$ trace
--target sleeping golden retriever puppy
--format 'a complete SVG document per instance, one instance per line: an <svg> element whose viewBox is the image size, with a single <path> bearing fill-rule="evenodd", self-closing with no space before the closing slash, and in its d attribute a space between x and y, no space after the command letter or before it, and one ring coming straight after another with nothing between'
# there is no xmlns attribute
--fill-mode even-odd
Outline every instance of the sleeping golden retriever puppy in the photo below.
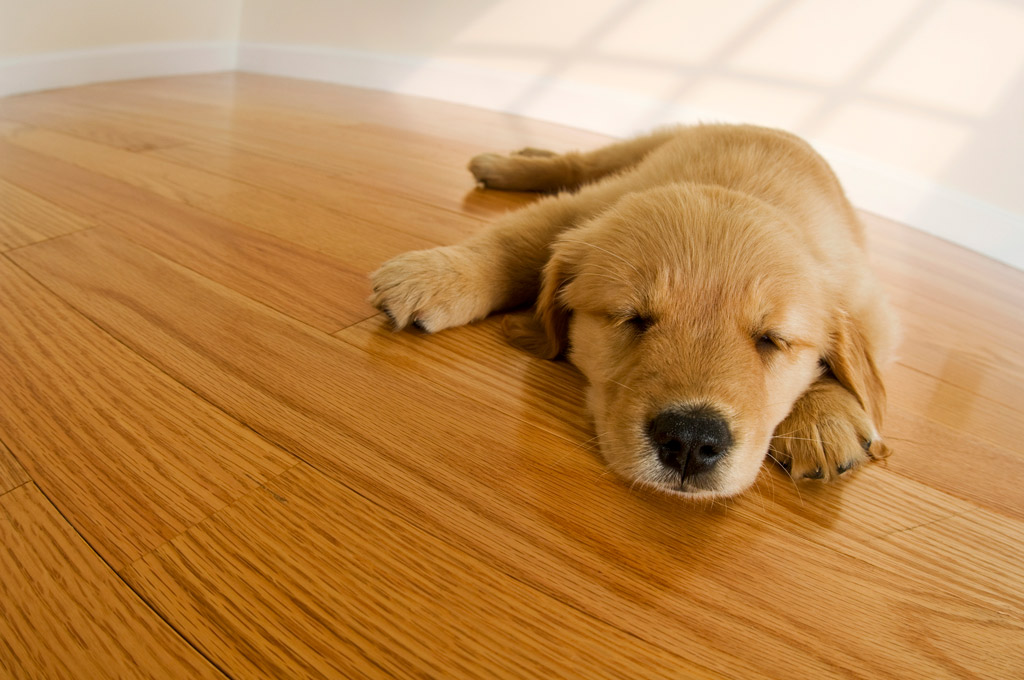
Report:
<svg viewBox="0 0 1024 680"><path fill-rule="evenodd" d="M460 245L407 253L389 261L372 275L374 305L388 314L398 329L412 323L431 333L479 319L496 310L534 303L534 320L505 324L514 341L549 359L565 353L589 381L588 400L606 463L625 480L692 497L729 496L752 485L768 452L797 478L833 480L867 460L889 455L879 436L886 395L878 371L894 347L895 321L866 262L862 227L826 162L798 137L779 131L748 126L711 125L670 129L587 153L554 154L529 148L512 155L483 154L469 164L477 181L490 189L560 191L506 216Z"/></svg>

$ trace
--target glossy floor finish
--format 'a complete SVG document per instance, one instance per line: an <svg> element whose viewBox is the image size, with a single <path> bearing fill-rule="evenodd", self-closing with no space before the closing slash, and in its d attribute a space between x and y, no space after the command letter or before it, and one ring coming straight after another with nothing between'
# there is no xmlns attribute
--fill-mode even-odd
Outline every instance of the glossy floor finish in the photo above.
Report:
<svg viewBox="0 0 1024 680"><path fill-rule="evenodd" d="M533 146L563 150L600 144L598 135L433 101L269 77L221 74L100 85L0 99L0 604L0 677L462 677L1013 678L1024 672L1024 273L867 214L873 260L903 320L902 357L886 371L891 401L885 432L896 454L834 486L793 483L781 469L765 467L755 489L740 498L698 505L629 488L603 471L582 404L582 378L567 364L535 360L503 343L496 319L432 336L392 332L367 303L367 272L399 251L453 242L532 197L475 190L464 166L473 153Z"/></svg>

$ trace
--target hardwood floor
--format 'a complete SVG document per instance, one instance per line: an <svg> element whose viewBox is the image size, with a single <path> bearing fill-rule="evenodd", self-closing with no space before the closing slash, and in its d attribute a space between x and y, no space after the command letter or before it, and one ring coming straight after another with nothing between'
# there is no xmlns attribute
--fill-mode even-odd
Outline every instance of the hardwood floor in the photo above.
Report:
<svg viewBox="0 0 1024 680"><path fill-rule="evenodd" d="M6 677L440 677L1016 678L1024 670L1024 274L877 216L865 215L875 265L902 317L905 337L899 359L887 372L890 400L886 433L896 454L837 485L793 484L780 469L765 467L754 491L725 502L693 504L628 488L601 467L582 402L583 379L567 364L535 360L503 343L496 319L438 334L393 333L368 304L367 272L399 251L453 242L533 197L475 190L464 164L476 152L532 146L565 149L600 145L600 135L428 100L247 74L217 74L106 84L0 99L0 675Z"/></svg>

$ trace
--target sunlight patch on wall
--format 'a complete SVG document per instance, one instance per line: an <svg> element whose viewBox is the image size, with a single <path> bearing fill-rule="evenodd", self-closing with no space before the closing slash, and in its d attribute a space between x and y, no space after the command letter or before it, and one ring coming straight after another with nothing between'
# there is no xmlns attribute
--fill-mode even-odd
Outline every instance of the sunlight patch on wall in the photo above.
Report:
<svg viewBox="0 0 1024 680"><path fill-rule="evenodd" d="M624 63L615 63L595 62L591 60L581 60L568 65L561 73L561 76L574 81L594 85L619 89L623 91L661 98L670 96L680 84L680 76L671 69L656 69Z"/></svg>
<svg viewBox="0 0 1024 680"><path fill-rule="evenodd" d="M806 0L792 5L748 41L728 63L733 70L774 79L787 79L811 85L831 87L854 75L881 47L891 33L899 28L920 0L863 0L853 3L843 0Z"/></svg>
<svg viewBox="0 0 1024 680"><path fill-rule="evenodd" d="M881 66L867 84L868 92L964 115L981 116L989 113L1003 96L1017 73L1024 65L1024 6L999 0L956 0L939 4L930 18L901 45L899 50Z"/></svg>
<svg viewBox="0 0 1024 680"><path fill-rule="evenodd" d="M823 143L853 150L861 155L929 178L954 160L971 135L971 126L961 123L953 122L883 103L853 102L844 106L833 114L824 126L817 131L815 138Z"/></svg>
<svg viewBox="0 0 1024 680"><path fill-rule="evenodd" d="M781 127L793 130L797 128L800 122L820 107L824 101L823 93L816 90L763 83L752 79L723 76L703 78L687 91L683 99L686 105L701 111L714 112L717 120L733 122L756 122L762 125Z"/></svg>
<svg viewBox="0 0 1024 680"><path fill-rule="evenodd" d="M607 14L615 8L623 4L620 0L587 0L585 8L574 2L554 2L550 0L516 0L512 2L498 2L475 18L462 30L452 38L452 45L504 46L513 45L519 49L546 48L562 50L581 41L604 21Z"/></svg>
<svg viewBox="0 0 1024 680"><path fill-rule="evenodd" d="M712 59L734 40L740 38L743 31L763 13L776 4L767 0L738 0L728 3L708 2L704 0L655 0L650 2L634 3L632 10L597 42L596 47L601 54L629 61L646 62L649 68L670 68L674 65L700 64Z"/></svg>

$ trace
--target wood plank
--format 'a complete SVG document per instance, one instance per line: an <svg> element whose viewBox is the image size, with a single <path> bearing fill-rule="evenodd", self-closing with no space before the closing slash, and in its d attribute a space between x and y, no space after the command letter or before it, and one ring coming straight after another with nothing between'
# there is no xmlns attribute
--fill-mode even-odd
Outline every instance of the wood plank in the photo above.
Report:
<svg viewBox="0 0 1024 680"><path fill-rule="evenodd" d="M224 678L222 674L184 641L151 610L147 608L70 527L34 484L26 484L0 497L0 621L0 674L14 678Z"/></svg>
<svg viewBox="0 0 1024 680"><path fill-rule="evenodd" d="M14 457L10 450L6 446L3 442L0 442L0 496L17 487L30 481L30 478Z"/></svg>
<svg viewBox="0 0 1024 680"><path fill-rule="evenodd" d="M947 352L955 348L957 342L966 346L968 352L977 352L997 362L1005 362L1014 374L1024 371L1024 358L1018 356L1016 338L1020 335L1013 324L1003 324L967 310L962 310L943 301L935 299L920 289L927 288L927 279L910 287L895 285L882 270L879 274L890 300L901 316L907 316L912 323L919 318L918 326L924 325L926 336L943 343ZM1004 320L1016 318L1012 315L1004 315ZM979 300L983 299L984 294L978 291Z"/></svg>
<svg viewBox="0 0 1024 680"><path fill-rule="evenodd" d="M441 118L444 124L431 126L431 133L411 133L406 125L425 118L397 117L406 124L394 126L379 125L382 120L392 120L394 116L365 116L349 120L335 110L313 115L303 110L281 108L280 103L247 100L243 91L228 99L222 91L219 97L206 102L175 98L166 93L140 94L137 89L112 88L101 92L91 88L86 92L74 91L80 106L108 115L120 127L147 132L166 130L199 146L215 143L344 178L345 182L368 193L370 198L392 196L421 202L461 214L492 216L535 196L473 190L473 181L465 168L469 158L484 151L529 146L564 146L568 139L585 134L568 128L559 139L542 139L536 134L545 127L519 121L508 128L504 138L492 129L476 143L468 143L441 131L453 118ZM402 99L389 94L380 104L382 109L394 111ZM474 110L450 104L460 113L455 118L472 122ZM589 134L585 147L596 146L603 137ZM387 164L381 176L369 171L383 161ZM35 104L42 111L48 111L48 101L42 100ZM353 134L346 126L360 124L361 132ZM387 148L390 156L380 157L381 145ZM368 93L375 100L384 93Z"/></svg>
<svg viewBox="0 0 1024 680"><path fill-rule="evenodd" d="M215 107L229 103L236 109L259 111L263 115L271 111L290 121L316 120L334 124L375 123L416 133L440 137L455 144L467 143L484 150L518 149L527 146L564 150L595 147L610 140L607 136L594 132L510 114L481 114L480 109L434 99L397 94L381 91L246 73L232 73L144 80L131 83L131 87L110 83L92 88L78 88L78 92L97 105L119 105L127 100L151 110L182 104Z"/></svg>
<svg viewBox="0 0 1024 680"><path fill-rule="evenodd" d="M52 92L32 93L18 97L18 115L10 117L24 122L15 122L4 117L9 100L0 101L0 130L6 125L12 128L46 127L88 139L87 131L68 129L75 120L83 117L100 119L114 126L144 136L169 136L179 142L191 142L213 138L231 138L235 133L240 115L230 96L224 93L218 105L206 105L144 95L137 88L137 83L101 84L95 86ZM263 130L264 134L274 134L271 130Z"/></svg>
<svg viewBox="0 0 1024 680"><path fill-rule="evenodd" d="M914 404L916 413L934 422L953 426L967 432L977 439L989 442L1001 448L1018 451L1020 460L1024 465L1024 451L1018 448L1019 442L1024 441L1024 416L1019 409L1003 405L1010 395L988 394L981 384L982 375L977 376L977 382L968 381L956 382L937 379L897 362L885 371L888 397L897 406Z"/></svg>
<svg viewBox="0 0 1024 680"><path fill-rule="evenodd" d="M237 73L219 73L188 77L150 78L129 83L106 82L61 93L78 105L103 113L120 112L135 113L141 110L148 114L165 116L188 125L219 128L225 130L254 130L270 138L280 130L288 134L301 129L334 127L361 122L361 117L349 118L340 110L316 111L306 107L297 116L294 109L269 100L257 100L246 96L246 86L239 84Z"/></svg>
<svg viewBox="0 0 1024 680"><path fill-rule="evenodd" d="M187 204L209 213L326 254L335 256L364 271L370 271L389 257L405 250L432 246L432 242L285 195L257 188L236 180L199 170L187 168L152 157L120 150L42 129L29 129L11 136L12 144L69 163L98 174L115 179L173 201Z"/></svg>
<svg viewBox="0 0 1024 680"><path fill-rule="evenodd" d="M0 99L0 119L33 127L42 127L128 151L143 151L182 144L182 140L164 132L141 130L136 126L127 126L104 111L81 106L58 93L39 93L32 95Z"/></svg>
<svg viewBox="0 0 1024 680"><path fill-rule="evenodd" d="M123 571L127 582L230 676L252 678L317 677L448 677L452 678L631 677L722 677L591 618L500 573L483 561L457 552L306 466L298 466Z"/></svg>
<svg viewBox="0 0 1024 680"><path fill-rule="evenodd" d="M161 544L294 462L291 458L157 370L61 302L8 260L0 260L0 343L5 359L0 365L0 437L13 450L29 475L108 563L117 568Z"/></svg>
<svg viewBox="0 0 1024 680"><path fill-rule="evenodd" d="M1020 474L1021 458L1019 446L1000 447L957 428L921 416L911 404L897 405L890 403L886 423L886 435L896 452L884 464L893 472L950 495L1020 520L1024 519L1024 506L1020 499Z"/></svg>
<svg viewBox="0 0 1024 680"><path fill-rule="evenodd" d="M531 119L523 116L507 114L481 116L479 109L434 99L406 96L377 90L333 87L318 83L309 87L306 83L241 72L234 80L238 93L245 101L273 107L295 115L300 88L304 108L319 113L339 115L366 123L373 123L404 129L416 134L436 136L455 144L468 144L480 151L511 150L529 146L563 151L598 147L611 141L607 135L569 126Z"/></svg>
<svg viewBox="0 0 1024 680"><path fill-rule="evenodd" d="M965 354L990 369L985 372L991 377L1007 370L1010 377L1024 376L1024 359L1018 351L1019 337L1024 331L1024 316L1020 312L1022 303L1020 292L1024 287L1024 273L1010 268L907 227L862 211L860 215L868 228L870 253L876 269L905 326L906 334L900 357L922 371L930 367L918 357L921 352L938 358L931 364L942 366L946 355Z"/></svg>
<svg viewBox="0 0 1024 680"><path fill-rule="evenodd" d="M899 272L915 274L914 279L938 286L932 290L929 285L919 287L924 291L952 288L958 295L965 291L979 291L982 295L1012 305L1019 305L1021 285L1024 281L1024 272L980 254L913 228L865 211L859 211L866 228L870 243L876 246L873 250L878 257L884 258ZM963 311L973 310L973 305L967 304ZM934 299L943 300L942 295L936 295Z"/></svg>
<svg viewBox="0 0 1024 680"><path fill-rule="evenodd" d="M366 180L367 174L352 167L358 165L347 157L350 148L334 156L334 168L321 160L317 169L250 151L238 143L226 144L208 142L158 150L147 154L192 168L199 168L225 176L234 177L255 186L286 193L334 210L343 215L352 216L443 244L456 242L478 231L484 224L481 219L466 215L449 207L445 210L430 204L441 202L434 196L418 200L406 197L393 186L370 185ZM395 165L401 165L401 155L392 155ZM323 159L327 156L322 148L316 158Z"/></svg>
<svg viewBox="0 0 1024 680"><path fill-rule="evenodd" d="M898 357L903 364L940 380L977 391L1009 408L1021 410L1024 406L1024 357L1017 356L1011 349L998 346L984 330L977 331L969 324L956 322L958 317L937 312L931 309L912 308L902 304L898 310L904 338L898 350Z"/></svg>
<svg viewBox="0 0 1024 680"><path fill-rule="evenodd" d="M341 261L258 231L245 228L229 222L175 210L169 210L143 219L121 213L113 213L100 216L104 230L110 229L138 244L182 264L247 296L320 330L331 333L377 313L368 303L369 287L366 272L356 272Z"/></svg>
<svg viewBox="0 0 1024 680"><path fill-rule="evenodd" d="M981 286L974 292L975 298L973 306L970 298L959 294L946 296L933 290L928 277L922 276L917 279L909 279L906 274L896 274L882 266L876 269L886 288L894 305L899 308L926 313L934 318L957 319L985 335L984 344L999 348L999 354L1010 357L1018 363L1013 342L1016 333L1020 333L1021 323L1019 311L1012 305L994 301L985 295ZM943 286L935 286L934 289L941 290Z"/></svg>
<svg viewBox="0 0 1024 680"><path fill-rule="evenodd" d="M873 263L894 305L908 323L907 329L922 328L925 333L915 338L909 331L900 356L917 368L927 370L917 355L918 343L923 340L938 340L947 353L964 352L971 356L981 355L982 363L997 364L999 369L987 372L992 375L1004 373L1010 378L1024 376L1024 359L1018 351L1019 339L1024 329L1020 291L1024 288L1024 273L902 225L862 212L861 216L868 227ZM1019 404L1019 398L1012 398L1007 404ZM1012 381L1020 391L1020 380Z"/></svg>
<svg viewBox="0 0 1024 680"><path fill-rule="evenodd" d="M997 590L968 590L973 594L985 598L991 598L993 621L998 621L1014 612L1024 611L1024 592L1020 587L1024 580L1024 524L1001 515L983 510L977 510L905 530L892 532L872 541L872 545L899 559L911 560L938 577L965 577L972 573L985 573L1004 584ZM1017 668L1024 668L1024 646L1017 645L1016 650Z"/></svg>
<svg viewBox="0 0 1024 680"><path fill-rule="evenodd" d="M940 578L953 578L964 585L964 592L988 601L987 613L968 622L974 636L950 645L934 645L931 654L949 660L959 677L1015 678L1024 670L1024 646L1020 628L1024 612L1024 593L1021 588L1024 578L1024 525L993 513L978 511L889 535L873 543L875 547L901 561L913 561L920 569ZM971 587L971 574L986 573L991 581L1001 581L1003 585L997 589L978 589ZM907 610L907 617L917 616L919 611Z"/></svg>
<svg viewBox="0 0 1024 680"><path fill-rule="evenodd" d="M126 186L140 196L154 196L134 187L102 178L114 192L112 196L107 196L101 191L95 191L97 175L87 172L76 167L18 147L5 140L0 139L0 178L57 206L87 218L115 209L112 203L124 196Z"/></svg>
<svg viewBox="0 0 1024 680"><path fill-rule="evenodd" d="M434 334L429 334L413 329L394 333L391 324L382 313L334 334L336 338L364 352L376 362L395 366L408 373L442 386L450 386L464 392L499 395L503 398L491 401L495 405L509 405L508 415L515 417L521 410L524 400L535 408L540 426L570 441L587 442L593 438L592 425L585 404L585 382L579 372L566 361L539 361L527 353L513 348L505 339L501 328L502 316L494 316L480 322Z"/></svg>
<svg viewBox="0 0 1024 680"><path fill-rule="evenodd" d="M396 191L414 200L452 211L471 213L485 217L492 216L534 198L536 194L524 195L479 191L466 167L471 157L490 148L469 147L452 152L441 152L450 145L436 138L373 125L357 125L344 128L332 138L319 140L318 147L327 157L344 159L345 164L360 169L359 175L351 177L353 182L377 191Z"/></svg>
<svg viewBox="0 0 1024 680"><path fill-rule="evenodd" d="M1024 634L1024 627L979 627L991 614L991 598L1011 599L1006 583L978 574L936 576L854 540L840 551L804 536L798 518L784 529L764 522L764 515L786 509L723 505L708 509L629 489L607 477L599 462L542 427L545 418L526 400L515 420L492 405L501 395L446 389L334 339L318 335L170 263L97 232L83 232L17 252L19 262L107 330L203 396L353 490L445 542L486 559L507 574L575 608L715 672L820 678L848 672L873 677L895 677L915 673L935 676L956 673L960 657L936 657L934 647L969 645L993 654ZM811 511L818 531L838 543L844 534L833 530L837 512L851 511L839 498L875 481L886 470L876 468L829 490L835 502ZM875 515L904 514L902 495L879 497L879 507L849 521L872 522ZM947 518L963 512L963 504L937 496ZM970 595L972 588L992 594L985 598Z"/></svg>
<svg viewBox="0 0 1024 680"><path fill-rule="evenodd" d="M0 252L20 247L60 235L92 227L94 223L88 219L62 208L10 183L0 180Z"/></svg>
<svg viewBox="0 0 1024 680"><path fill-rule="evenodd" d="M102 224L159 253L319 329L331 332L371 315L372 311L367 302L368 285L365 271L340 260L114 180L13 147L4 148L0 142L0 175L6 174L68 210L88 215L95 224Z"/></svg>

